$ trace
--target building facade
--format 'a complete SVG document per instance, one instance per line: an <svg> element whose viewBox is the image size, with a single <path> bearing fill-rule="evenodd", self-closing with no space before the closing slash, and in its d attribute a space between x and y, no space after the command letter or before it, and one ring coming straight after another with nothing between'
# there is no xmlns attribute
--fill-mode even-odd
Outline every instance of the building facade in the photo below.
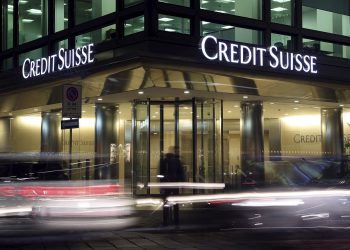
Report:
<svg viewBox="0 0 350 250"><path fill-rule="evenodd" d="M34 161L47 160L51 156L58 160L70 179L114 179L123 184L129 183L136 194L159 194L158 188L136 188L151 182L158 182L159 163L169 147L176 146L186 171L186 179L190 182L223 182L235 191L246 184L265 185L301 185L315 179L345 177L348 165L343 161L350 135L350 63L350 1L304 0L38 0L3 0L1 12L0 91L0 150L4 158L14 154L29 157ZM65 114L64 102L77 98L78 114ZM61 120L79 117L79 128L62 129ZM67 92L70 86L77 92Z"/></svg>

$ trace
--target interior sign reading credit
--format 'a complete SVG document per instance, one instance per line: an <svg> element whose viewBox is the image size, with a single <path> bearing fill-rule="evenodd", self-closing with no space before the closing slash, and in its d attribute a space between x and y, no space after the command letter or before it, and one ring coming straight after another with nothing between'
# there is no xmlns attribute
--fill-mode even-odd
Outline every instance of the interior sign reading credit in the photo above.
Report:
<svg viewBox="0 0 350 250"><path fill-rule="evenodd" d="M208 35L203 38L200 45L203 55L208 59L212 61L217 61L238 64L259 66L261 67L265 66L277 69L302 72L314 74L318 73L316 67L317 56L305 55L283 51L279 51L275 45L268 48L250 47L243 45L221 41L219 41L215 36Z"/></svg>
<svg viewBox="0 0 350 250"><path fill-rule="evenodd" d="M68 50L61 48L58 53L47 57L40 58L35 60L31 60L30 58L26 58L22 66L22 76L26 79L55 72L80 66L94 62L93 53L93 48L94 44L89 44L79 48Z"/></svg>

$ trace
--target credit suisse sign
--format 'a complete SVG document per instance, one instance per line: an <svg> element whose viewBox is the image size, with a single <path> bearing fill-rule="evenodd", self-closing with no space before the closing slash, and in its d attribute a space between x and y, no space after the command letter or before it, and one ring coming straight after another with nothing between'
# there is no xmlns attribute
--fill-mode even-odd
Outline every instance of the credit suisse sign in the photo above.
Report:
<svg viewBox="0 0 350 250"><path fill-rule="evenodd" d="M200 42L200 49L205 58L211 61L225 62L230 64L251 65L261 67L267 67L289 71L302 72L312 74L317 74L317 57L315 56L306 55L278 50L277 46L272 46L268 48L252 47L225 41L221 41L211 35L209 35L202 38Z"/></svg>
<svg viewBox="0 0 350 250"><path fill-rule="evenodd" d="M76 67L94 62L93 51L94 44L89 44L78 48L68 50L61 48L58 53L47 57L40 58L35 60L31 60L30 58L26 58L22 66L22 75L24 79L27 79L36 77Z"/></svg>

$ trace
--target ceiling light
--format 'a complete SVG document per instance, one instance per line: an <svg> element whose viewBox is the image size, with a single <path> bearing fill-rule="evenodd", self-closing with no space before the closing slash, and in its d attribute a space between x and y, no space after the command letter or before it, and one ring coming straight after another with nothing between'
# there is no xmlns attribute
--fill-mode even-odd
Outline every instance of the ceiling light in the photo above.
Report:
<svg viewBox="0 0 350 250"><path fill-rule="evenodd" d="M203 0L202 3L203 4L207 4L209 2L205 0Z"/></svg>
<svg viewBox="0 0 350 250"><path fill-rule="evenodd" d="M139 96L140 95L144 94L144 91L138 91Z"/></svg>
<svg viewBox="0 0 350 250"><path fill-rule="evenodd" d="M238 105L234 105L234 108L238 108L239 106Z"/></svg>
<svg viewBox="0 0 350 250"><path fill-rule="evenodd" d="M34 15L42 15L42 11L39 9L30 9L26 11L29 12L27 13Z"/></svg>
<svg viewBox="0 0 350 250"><path fill-rule="evenodd" d="M299 100L294 100L295 103L299 103Z"/></svg>
<svg viewBox="0 0 350 250"><path fill-rule="evenodd" d="M271 102L269 103L272 105L275 103Z"/></svg>
<svg viewBox="0 0 350 250"><path fill-rule="evenodd" d="M216 12L223 13L228 13L226 11L220 10L216 10Z"/></svg>
<svg viewBox="0 0 350 250"><path fill-rule="evenodd" d="M92 8L88 9L85 9L86 12L92 12Z"/></svg>
<svg viewBox="0 0 350 250"><path fill-rule="evenodd" d="M185 90L184 93L185 94L189 94L191 92L189 90Z"/></svg>
<svg viewBox="0 0 350 250"><path fill-rule="evenodd" d="M344 105L342 104L340 104L339 107L344 107Z"/></svg>
<svg viewBox="0 0 350 250"><path fill-rule="evenodd" d="M64 18L64 21L67 22L68 20L68 18Z"/></svg>
<svg viewBox="0 0 350 250"><path fill-rule="evenodd" d="M290 0L273 0L273 2L283 3L288 2L290 2Z"/></svg>
<svg viewBox="0 0 350 250"><path fill-rule="evenodd" d="M280 7L275 7L277 8L273 8L270 10L277 12L281 12L287 10L286 8Z"/></svg>
<svg viewBox="0 0 350 250"><path fill-rule="evenodd" d="M22 19L22 22L25 23L30 23L34 21L33 19Z"/></svg>
<svg viewBox="0 0 350 250"><path fill-rule="evenodd" d="M129 23L125 23L124 26L125 27L131 27L133 25Z"/></svg>
<svg viewBox="0 0 350 250"><path fill-rule="evenodd" d="M163 17L161 18L158 19L158 20L163 22L167 22L175 20L173 18Z"/></svg>
<svg viewBox="0 0 350 250"><path fill-rule="evenodd" d="M234 26L228 25L227 26L223 26L222 29L229 29L234 28Z"/></svg>
<svg viewBox="0 0 350 250"><path fill-rule="evenodd" d="M248 99L248 96L243 96L243 99Z"/></svg>
<svg viewBox="0 0 350 250"><path fill-rule="evenodd" d="M21 4L25 4L29 2L25 0L24 0L20 0L19 3Z"/></svg>
<svg viewBox="0 0 350 250"><path fill-rule="evenodd" d="M205 25L211 23L207 21L202 21L202 25Z"/></svg>
<svg viewBox="0 0 350 250"><path fill-rule="evenodd" d="M169 28L165 28L165 31L170 32L175 32L177 30Z"/></svg>
<svg viewBox="0 0 350 250"><path fill-rule="evenodd" d="M104 100L101 98L96 99L99 101L100 101Z"/></svg>
<svg viewBox="0 0 350 250"><path fill-rule="evenodd" d="M297 110L300 108L296 107L292 109Z"/></svg>
<svg viewBox="0 0 350 250"><path fill-rule="evenodd" d="M229 110L226 112L230 113L233 111Z"/></svg>

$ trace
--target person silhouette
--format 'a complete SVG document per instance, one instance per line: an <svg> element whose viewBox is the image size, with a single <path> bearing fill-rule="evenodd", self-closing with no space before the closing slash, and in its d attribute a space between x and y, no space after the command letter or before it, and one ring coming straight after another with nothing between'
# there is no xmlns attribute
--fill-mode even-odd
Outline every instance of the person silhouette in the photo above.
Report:
<svg viewBox="0 0 350 250"><path fill-rule="evenodd" d="M165 183L170 182L184 182L185 180L184 168L179 157L179 151L178 147L172 146L168 148L168 152L163 160L161 160L160 169L161 182ZM179 188L173 187L171 188L165 188L161 189L161 193L163 196L164 203L163 206L163 224L168 226L168 221L172 218L170 213L171 207L173 212L173 216L174 222L177 226L179 222L179 205L177 204L173 205L173 207L169 206L166 201L167 197L171 195L179 195Z"/></svg>

